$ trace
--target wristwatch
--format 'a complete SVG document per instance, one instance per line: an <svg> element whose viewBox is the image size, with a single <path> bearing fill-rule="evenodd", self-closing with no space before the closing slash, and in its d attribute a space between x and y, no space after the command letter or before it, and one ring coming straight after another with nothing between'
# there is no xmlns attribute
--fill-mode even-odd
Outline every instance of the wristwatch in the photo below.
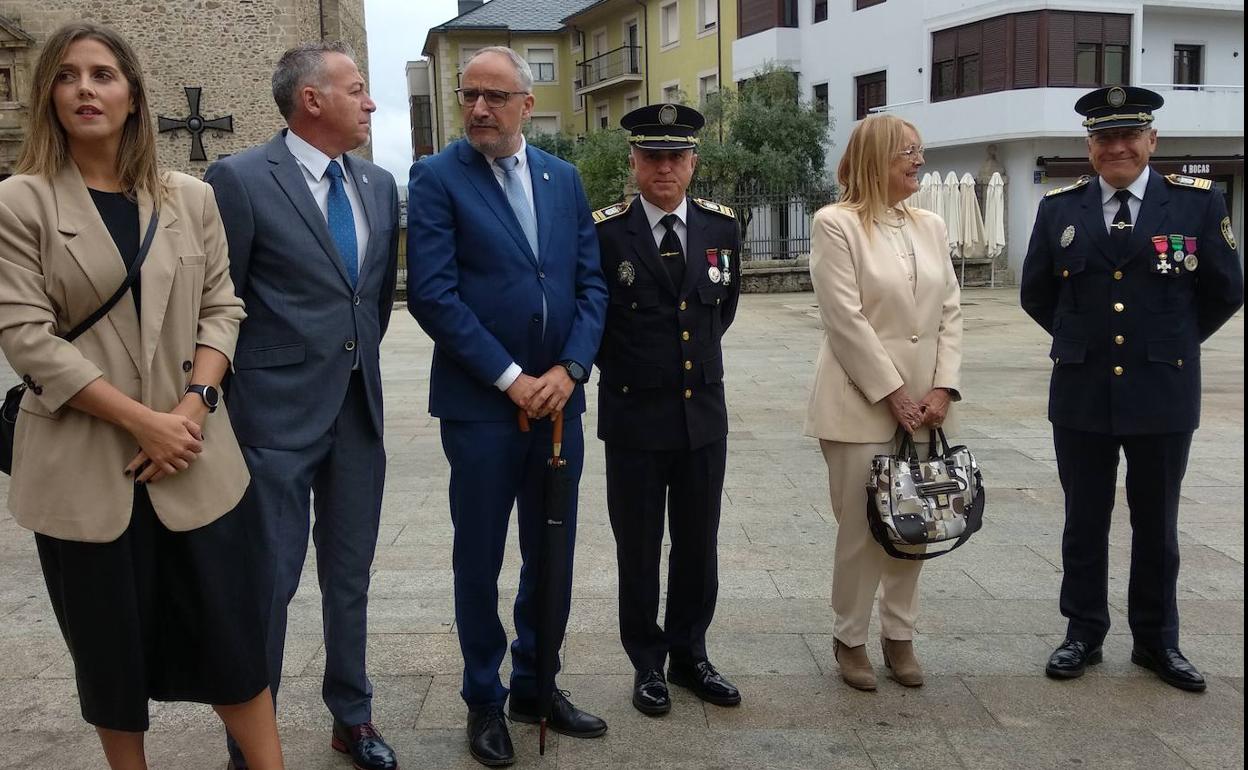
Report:
<svg viewBox="0 0 1248 770"><path fill-rule="evenodd" d="M584 383L587 379L587 372L580 364L573 360L566 360L559 363L566 370L568 374L575 383Z"/></svg>
<svg viewBox="0 0 1248 770"><path fill-rule="evenodd" d="M186 388L185 393L194 393L200 396L204 403L208 408L209 413L215 412L218 407L220 400L219 390L215 387L210 385L192 384Z"/></svg>

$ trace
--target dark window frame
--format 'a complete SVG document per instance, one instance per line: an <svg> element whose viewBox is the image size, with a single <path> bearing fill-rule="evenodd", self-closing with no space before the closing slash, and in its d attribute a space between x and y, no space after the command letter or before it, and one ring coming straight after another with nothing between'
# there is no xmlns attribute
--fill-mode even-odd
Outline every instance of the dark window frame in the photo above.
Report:
<svg viewBox="0 0 1248 770"><path fill-rule="evenodd" d="M930 100L936 102L1005 90L1018 90L1041 87L1069 87L1092 88L1110 85L1128 85L1131 80L1131 14L1126 14L1049 10L1037 10L996 16L959 26L933 32L930 60ZM999 34L1004 20L1004 54L994 49L994 56L985 57L987 42L979 43L988 24L997 24L996 30ZM1016 35L1016 23L1026 17L1036 34L1024 45ZM1092 60L1084 62L1084 78L1080 79L1079 54L1094 56ZM992 58L995 67L990 73L984 69L987 58ZM1032 67L1022 68L1022 56L1029 57ZM1061 31L1049 22L1060 16ZM968 50L964 50L966 40L973 41ZM991 80L993 87L985 88L985 80ZM1120 35L1125 20L1126 38ZM1071 59L1062 58L1067 47ZM1115 24L1113 32L1105 28ZM1070 36L1072 26L1078 30Z"/></svg>
<svg viewBox="0 0 1248 770"><path fill-rule="evenodd" d="M1198 86L1204 85L1204 77L1203 66L1205 46L1200 44L1181 44L1175 43L1173 53L1173 65L1172 82L1178 90L1199 90Z"/></svg>
<svg viewBox="0 0 1248 770"><path fill-rule="evenodd" d="M858 11L884 3L887 0L855 0L854 11Z"/></svg>
<svg viewBox="0 0 1248 770"><path fill-rule="evenodd" d="M829 87L829 82L825 82L812 85L812 103L821 117L825 125L829 124L830 114Z"/></svg>
<svg viewBox="0 0 1248 770"><path fill-rule="evenodd" d="M828 10L829 0L812 0L812 24L822 22L828 20Z"/></svg>
<svg viewBox="0 0 1248 770"><path fill-rule="evenodd" d="M855 76L855 110L856 120L861 120L871 114L870 109L887 105L887 69L875 72ZM882 88L878 100L873 98L873 92L877 86Z"/></svg>

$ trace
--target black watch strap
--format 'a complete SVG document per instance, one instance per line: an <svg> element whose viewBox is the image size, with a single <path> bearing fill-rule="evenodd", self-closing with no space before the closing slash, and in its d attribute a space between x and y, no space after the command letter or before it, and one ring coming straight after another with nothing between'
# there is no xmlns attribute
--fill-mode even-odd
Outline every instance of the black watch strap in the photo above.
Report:
<svg viewBox="0 0 1248 770"><path fill-rule="evenodd" d="M584 368L577 362L573 360L566 360L560 362L573 380L578 383L582 383L586 381L587 377L587 373Z"/></svg>

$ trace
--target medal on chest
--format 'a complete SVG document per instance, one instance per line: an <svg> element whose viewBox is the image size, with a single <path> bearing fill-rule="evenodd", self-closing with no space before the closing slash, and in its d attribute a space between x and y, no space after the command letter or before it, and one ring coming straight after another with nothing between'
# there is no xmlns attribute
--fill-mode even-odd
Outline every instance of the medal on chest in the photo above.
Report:
<svg viewBox="0 0 1248 770"><path fill-rule="evenodd" d="M720 283L722 279L722 275L719 265L719 260L718 249L707 249L705 253L707 261L709 265L708 270L708 276L713 283Z"/></svg>

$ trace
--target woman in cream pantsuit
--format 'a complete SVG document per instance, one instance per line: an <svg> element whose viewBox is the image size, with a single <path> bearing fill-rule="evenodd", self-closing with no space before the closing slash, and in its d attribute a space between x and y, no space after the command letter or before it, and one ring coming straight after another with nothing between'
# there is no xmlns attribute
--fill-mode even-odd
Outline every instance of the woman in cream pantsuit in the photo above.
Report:
<svg viewBox="0 0 1248 770"><path fill-rule="evenodd" d="M916 127L893 115L873 115L855 127L837 171L843 194L839 202L821 209L814 217L810 269L825 331L804 432L818 439L828 467L831 504L838 524L833 575L834 651L844 681L858 689L875 690L877 678L865 648L872 603L879 590L883 659L897 681L906 686L921 686L924 677L913 650L912 637L918 610L917 583L922 562L891 558L874 540L868 529L865 492L872 456L894 452L899 426L925 442L930 428L944 423L951 402L958 400L962 324L957 280L948 254L945 223L933 213L906 207L903 201L918 190L923 153Z"/></svg>

